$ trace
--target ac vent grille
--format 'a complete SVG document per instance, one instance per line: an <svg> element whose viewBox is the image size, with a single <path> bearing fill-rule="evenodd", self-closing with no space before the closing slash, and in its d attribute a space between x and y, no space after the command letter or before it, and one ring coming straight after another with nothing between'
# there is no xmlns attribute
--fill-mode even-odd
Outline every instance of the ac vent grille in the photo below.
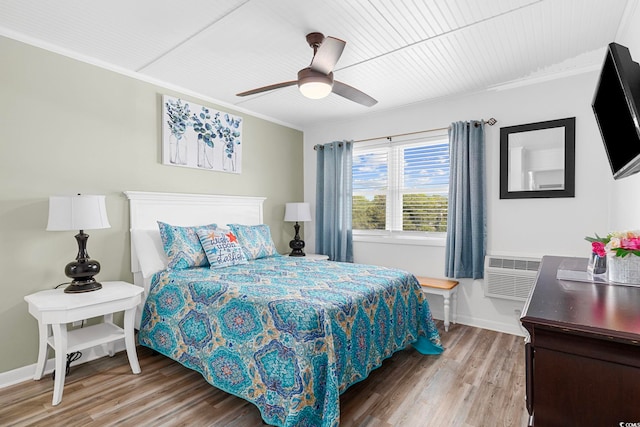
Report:
<svg viewBox="0 0 640 427"><path fill-rule="evenodd" d="M541 259L512 257L501 257L487 256L485 263L485 274L484 285L485 296L489 297L522 301L526 300L535 282Z"/></svg>
<svg viewBox="0 0 640 427"><path fill-rule="evenodd" d="M488 257L488 266L494 268L512 269L517 270L534 271L538 271L540 264L540 260L536 259L524 259L508 258L492 257Z"/></svg>

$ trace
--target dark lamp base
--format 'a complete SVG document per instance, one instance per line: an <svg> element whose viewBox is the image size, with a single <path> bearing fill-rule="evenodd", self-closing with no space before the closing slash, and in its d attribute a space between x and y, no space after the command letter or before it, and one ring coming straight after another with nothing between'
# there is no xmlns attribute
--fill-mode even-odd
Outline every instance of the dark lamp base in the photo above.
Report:
<svg viewBox="0 0 640 427"><path fill-rule="evenodd" d="M90 259L86 246L89 235L80 230L75 237L78 244L78 253L75 260L67 264L65 268L65 273L69 278L73 279L70 285L63 291L66 293L80 293L93 291L101 289L102 285L92 278L100 272L100 262Z"/></svg>
<svg viewBox="0 0 640 427"><path fill-rule="evenodd" d="M65 293L75 293L88 292L101 289L102 285L95 280L94 276L100 272L100 263L97 261L89 258L87 253L85 257L80 257L65 266L65 274L72 279L71 285L65 288Z"/></svg>
<svg viewBox="0 0 640 427"><path fill-rule="evenodd" d="M305 242L299 238L298 229L297 227L296 229L296 235L294 239L290 241L289 245L292 250L292 252L288 255L291 256L305 256L303 249L305 246Z"/></svg>
<svg viewBox="0 0 640 427"><path fill-rule="evenodd" d="M64 293L82 293L94 291L101 289L102 287L101 283L97 282L92 279L91 281L79 282L73 282L65 288Z"/></svg>
<svg viewBox="0 0 640 427"><path fill-rule="evenodd" d="M294 249L289 255L289 256L294 257L299 257L306 256L306 254L301 250L303 249Z"/></svg>

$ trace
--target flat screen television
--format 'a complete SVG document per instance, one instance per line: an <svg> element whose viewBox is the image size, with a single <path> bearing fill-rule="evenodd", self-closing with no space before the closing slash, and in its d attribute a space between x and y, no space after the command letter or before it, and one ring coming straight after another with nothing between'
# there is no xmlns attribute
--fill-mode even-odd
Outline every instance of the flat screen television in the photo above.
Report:
<svg viewBox="0 0 640 427"><path fill-rule="evenodd" d="M640 171L640 117L638 108L640 104L640 67L638 63L633 61L628 48L613 42L608 47L592 103L592 107L598 124L614 179L626 177Z"/></svg>

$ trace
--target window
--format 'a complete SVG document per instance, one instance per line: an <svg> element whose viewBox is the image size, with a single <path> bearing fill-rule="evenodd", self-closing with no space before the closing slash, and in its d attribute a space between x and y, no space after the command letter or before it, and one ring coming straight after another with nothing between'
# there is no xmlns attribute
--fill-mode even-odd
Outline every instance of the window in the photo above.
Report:
<svg viewBox="0 0 640 427"><path fill-rule="evenodd" d="M431 235L443 237L442 233L446 233L448 200L449 168L449 146L447 134L440 134L426 138L379 143L358 143L353 146L353 200L352 217L354 234L387 234L400 232L404 235L425 236Z"/></svg>

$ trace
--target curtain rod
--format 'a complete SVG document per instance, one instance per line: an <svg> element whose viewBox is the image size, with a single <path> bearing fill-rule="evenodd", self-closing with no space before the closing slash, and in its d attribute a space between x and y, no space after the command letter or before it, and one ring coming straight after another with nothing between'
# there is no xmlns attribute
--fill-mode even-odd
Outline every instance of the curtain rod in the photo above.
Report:
<svg viewBox="0 0 640 427"><path fill-rule="evenodd" d="M352 141L355 143L358 142L363 142L375 140L380 139L386 139L390 140L394 137L406 136L423 133L450 129L450 125L449 127L436 128L406 133L370 138ZM492 117L484 122L491 126L497 123L496 119ZM476 126L477 128L477 123Z"/></svg>

